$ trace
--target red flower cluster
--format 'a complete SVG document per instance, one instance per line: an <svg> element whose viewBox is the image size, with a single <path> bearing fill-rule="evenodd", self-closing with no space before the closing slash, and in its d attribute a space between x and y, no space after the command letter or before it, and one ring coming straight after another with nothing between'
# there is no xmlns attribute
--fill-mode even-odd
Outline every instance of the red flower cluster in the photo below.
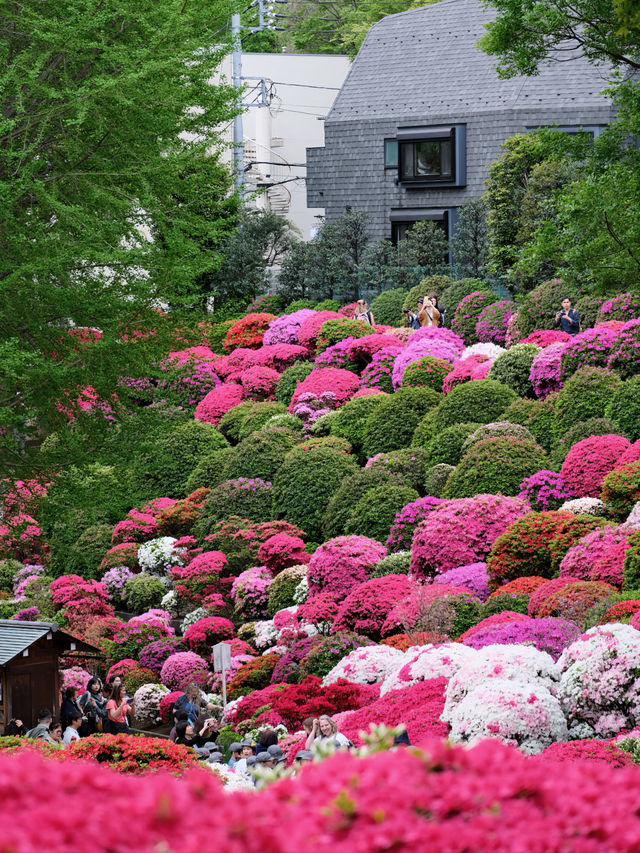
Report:
<svg viewBox="0 0 640 853"><path fill-rule="evenodd" d="M564 586L545 598L538 608L538 615L543 618L553 616L561 617L582 625L591 609L602 602L611 601L616 592L615 588L608 584L594 581L577 581Z"/></svg>
<svg viewBox="0 0 640 853"><path fill-rule="evenodd" d="M211 490L203 487L196 490L183 499L174 501L159 513L157 521L158 536L172 536L179 538L189 533L198 518L200 510Z"/></svg>
<svg viewBox="0 0 640 853"><path fill-rule="evenodd" d="M105 556L100 563L99 570L103 573L114 567L122 566L126 566L133 572L140 572L140 567L137 560L138 543L132 542L125 542L116 545L108 550Z"/></svg>
<svg viewBox="0 0 640 853"><path fill-rule="evenodd" d="M330 319L340 318L340 315L332 311L319 311L305 318L300 327L298 333L298 341L301 346L305 347L308 353L315 353L317 338L321 328L324 322Z"/></svg>
<svg viewBox="0 0 640 853"><path fill-rule="evenodd" d="M310 560L310 556L304 549L304 541L299 537L289 535L285 533L280 533L270 537L260 545L257 554L259 564L267 567L272 573L276 574L286 568L295 565L306 565Z"/></svg>
<svg viewBox="0 0 640 853"><path fill-rule="evenodd" d="M421 645L439 645L450 641L447 636L433 632L417 632L414 634L393 634L382 639L381 644L396 648L402 651L406 651L413 646Z"/></svg>
<svg viewBox="0 0 640 853"><path fill-rule="evenodd" d="M123 734L115 735L103 735L85 738L71 744L63 753L65 759L92 760L107 764L120 773L137 774L148 773L160 770L180 774L197 764L197 757L192 749L176 744L169 740L143 736L132 736Z"/></svg>
<svg viewBox="0 0 640 853"><path fill-rule="evenodd" d="M528 615L535 618L539 617L547 599L559 590L566 586L574 583L581 579L574 577L559 577L548 581L542 585L532 594L528 604Z"/></svg>
<svg viewBox="0 0 640 853"><path fill-rule="evenodd" d="M280 375L275 369L265 366L255 365L242 372L240 379L245 395L248 399L261 400L272 399L277 385L280 379Z"/></svg>
<svg viewBox="0 0 640 853"><path fill-rule="evenodd" d="M219 551L207 551L197 556L184 567L174 567L169 571L173 580L175 589L178 595L184 597L187 601L198 604L202 602L204 598L211 594L220 593L221 575L227 565L227 560L225 555Z"/></svg>
<svg viewBox="0 0 640 853"><path fill-rule="evenodd" d="M353 372L339 368L328 367L315 370L296 386L288 411L292 412L300 396L304 393L310 393L318 397L326 392L331 392L335 397L334 408L341 406L348 401L359 388L359 379Z"/></svg>
<svg viewBox="0 0 640 853"><path fill-rule="evenodd" d="M339 606L333 626L333 631L351 630L373 637L380 636L383 625L391 609L408 596L413 585L406 575L392 575L372 579L354 586Z"/></svg>
<svg viewBox="0 0 640 853"><path fill-rule="evenodd" d="M634 766L634 762L629 754L620 749L612 742L587 739L585 740L577 740L565 743L553 743L534 758L535 761L545 763L550 760L561 762L579 762L580 766L584 767L585 762L610 765L608 766L615 768Z"/></svg>
<svg viewBox="0 0 640 853"><path fill-rule="evenodd" d="M490 600L500 596L507 595L530 595L543 584L547 582L546 578L539 576L525 576L510 581L496 589L489 597Z"/></svg>
<svg viewBox="0 0 640 853"><path fill-rule="evenodd" d="M235 636L235 628L231 621L222 617L205 617L190 625L184 635L184 641L188 648L206 658L210 652L213 645L220 642L230 640Z"/></svg>
<svg viewBox="0 0 640 853"><path fill-rule="evenodd" d="M274 314L266 313L251 313L246 315L242 318L231 325L226 334L223 344L225 351L228 352L238 347L243 347L253 349L258 349L262 344L264 335L270 323L276 318Z"/></svg>

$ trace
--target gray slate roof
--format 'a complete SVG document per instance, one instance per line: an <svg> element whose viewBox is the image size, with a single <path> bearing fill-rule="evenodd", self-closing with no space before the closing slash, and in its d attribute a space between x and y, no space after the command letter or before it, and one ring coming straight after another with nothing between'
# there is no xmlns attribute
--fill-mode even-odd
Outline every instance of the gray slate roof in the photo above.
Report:
<svg viewBox="0 0 640 853"><path fill-rule="evenodd" d="M441 0L432 5L385 17L370 29L328 117L327 122L397 117L409 120L413 116L424 122L431 116L462 116L498 110L603 105L602 90L607 86L609 66L595 66L580 57L567 62L548 61L541 66L539 76L499 79L496 72L496 58L483 53L477 46L478 39L484 34L484 25L495 17L495 10L482 8L478 0Z"/></svg>
<svg viewBox="0 0 640 853"><path fill-rule="evenodd" d="M59 627L53 623L35 622L15 620L0 620L0 665L4 665L51 631L56 631Z"/></svg>

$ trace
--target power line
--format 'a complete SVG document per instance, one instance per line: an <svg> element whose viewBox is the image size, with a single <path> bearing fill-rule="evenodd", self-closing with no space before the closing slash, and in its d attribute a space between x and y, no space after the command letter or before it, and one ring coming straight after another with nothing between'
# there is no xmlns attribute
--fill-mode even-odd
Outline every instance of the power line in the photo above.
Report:
<svg viewBox="0 0 640 853"><path fill-rule="evenodd" d="M321 86L306 84L291 83L287 83L280 81L271 81L274 85L278 85L290 87L295 87L326 90L336 91L340 91L340 87L333 87Z"/></svg>

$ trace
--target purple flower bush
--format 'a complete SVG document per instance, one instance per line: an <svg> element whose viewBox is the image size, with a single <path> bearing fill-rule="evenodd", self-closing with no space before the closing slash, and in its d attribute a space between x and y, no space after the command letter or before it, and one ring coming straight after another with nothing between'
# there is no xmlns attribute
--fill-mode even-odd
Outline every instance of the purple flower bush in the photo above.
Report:
<svg viewBox="0 0 640 853"><path fill-rule="evenodd" d="M613 348L619 337L619 331L605 326L587 329L574 337L564 347L562 354L561 379L565 380L583 366L593 366L606 367Z"/></svg>
<svg viewBox="0 0 640 853"><path fill-rule="evenodd" d="M507 329L509 321L515 312L514 303L506 300L501 301L488 305L482 309L475 327L476 335L478 342L493 343L503 346L506 341Z"/></svg>
<svg viewBox="0 0 640 853"><path fill-rule="evenodd" d="M298 344L298 334L303 321L317 312L311 309L302 309L291 314L285 314L271 321L264 335L263 341L264 345L268 345L280 343L294 344Z"/></svg>
<svg viewBox="0 0 640 853"><path fill-rule="evenodd" d="M524 479L520 485L519 497L529 502L534 510L540 511L555 510L559 509L565 501L572 499L575 495L559 473L544 469Z"/></svg>
<svg viewBox="0 0 640 853"><path fill-rule="evenodd" d="M640 318L640 298L636 295L628 292L619 295L611 299L604 302L600 308L598 318L598 322L617 320L625 321Z"/></svg>
<svg viewBox="0 0 640 853"><path fill-rule="evenodd" d="M607 363L607 367L618 372L623 380L637 375L640 371L640 319L627 322L617 336Z"/></svg>
<svg viewBox="0 0 640 853"><path fill-rule="evenodd" d="M479 599L484 602L489 596L490 592L489 588L485 562L478 562L454 568L437 575L433 579L433 584L438 585L448 585L467 588Z"/></svg>
<svg viewBox="0 0 640 853"><path fill-rule="evenodd" d="M539 619L527 619L499 624L482 628L467 639L464 643L473 648L478 649L494 645L507 645L516 644L533 646L539 650L548 653L554 660L558 660L563 651L576 640L582 633L581 628L573 622L561 618L550 617Z"/></svg>
<svg viewBox="0 0 640 853"><path fill-rule="evenodd" d="M298 398L292 410L292 414L302 420L304 424L305 431L309 431L315 422L322 416L335 409L336 395L331 391L324 391L319 395L309 392L303 392Z"/></svg>
<svg viewBox="0 0 640 853"><path fill-rule="evenodd" d="M351 345L356 339L350 336L328 347L315 358L314 369L329 367L339 368L356 371L355 366L351 360L349 349Z"/></svg>
<svg viewBox="0 0 640 853"><path fill-rule="evenodd" d="M534 356L529 375L530 382L537 397L544 399L551 393L559 390L563 387L562 374L562 361L566 346L566 343L559 342L546 347L537 352Z"/></svg>
<svg viewBox="0 0 640 853"><path fill-rule="evenodd" d="M405 370L409 364L425 356L431 356L443 359L453 364L459 360L459 348L443 340L436 338L423 338L414 343L409 341L407 345L397 357L394 362L392 373L392 382L394 391L401 387Z"/></svg>
<svg viewBox="0 0 640 853"><path fill-rule="evenodd" d="M242 572L234 579L231 590L231 596L237 613L241 613L245 619L260 619L265 617L268 601L268 589L274 577L265 566L256 566Z"/></svg>
<svg viewBox="0 0 640 853"><path fill-rule="evenodd" d="M110 596L117 603L122 603L123 598L124 588L128 580L136 576L127 566L115 566L103 574L102 581L106 586Z"/></svg>
<svg viewBox="0 0 640 853"><path fill-rule="evenodd" d="M161 672L164 662L172 655L187 650L180 639L175 637L168 637L153 642L141 649L139 657L140 665L153 671L159 676Z"/></svg>
<svg viewBox="0 0 640 853"><path fill-rule="evenodd" d="M392 374L395 361L404 348L401 344L397 346L393 346L387 347L375 353L370 364L366 367L361 375L360 384L362 388L375 388L390 394L393 390Z"/></svg>
<svg viewBox="0 0 640 853"><path fill-rule="evenodd" d="M444 502L442 499L426 496L413 501L402 508L396 515L386 542L387 546L391 552L405 551L410 549L414 531L420 522L424 520L432 510Z"/></svg>

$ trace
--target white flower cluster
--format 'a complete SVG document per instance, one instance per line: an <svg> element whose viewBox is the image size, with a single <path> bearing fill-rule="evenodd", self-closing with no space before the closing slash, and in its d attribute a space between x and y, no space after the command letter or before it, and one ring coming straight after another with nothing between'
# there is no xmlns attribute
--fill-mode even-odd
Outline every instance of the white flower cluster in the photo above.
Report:
<svg viewBox="0 0 640 853"><path fill-rule="evenodd" d="M419 647L412 647L404 653L404 658L399 667L386 677L381 687L381 696L391 690L405 688L422 681L440 677L451 678L463 664L472 659L478 654L475 650L459 643L446 643L436 647L431 645Z"/></svg>
<svg viewBox="0 0 640 853"><path fill-rule="evenodd" d="M230 793L236 791L254 791L255 788L252 777L241 773L235 773L233 769L224 764L218 763L208 763L207 766L221 781L225 790Z"/></svg>
<svg viewBox="0 0 640 853"><path fill-rule="evenodd" d="M307 576L303 577L300 582L296 587L293 595L293 599L296 605L300 605L306 602L308 596L309 590L309 586Z"/></svg>
<svg viewBox="0 0 640 853"><path fill-rule="evenodd" d="M200 607L187 613L182 621L180 628L182 634L184 634L188 628L196 622L208 615L206 609Z"/></svg>
<svg viewBox="0 0 640 853"><path fill-rule="evenodd" d="M628 526L634 528L640 528L640 502L637 502L634 506L625 523Z"/></svg>
<svg viewBox="0 0 640 853"><path fill-rule="evenodd" d="M175 590L169 590L163 597L161 601L161 607L167 610L174 616L177 614L178 604L178 596Z"/></svg>
<svg viewBox="0 0 640 853"><path fill-rule="evenodd" d="M463 360L474 355L486 355L491 361L495 361L500 356L507 351L502 347L493 343L476 343L471 346L465 348L460 357Z"/></svg>
<svg viewBox="0 0 640 853"><path fill-rule="evenodd" d="M354 683L363 684L373 684L382 682L388 675L396 670L405 660L405 653L393 647L382 645L357 648L344 657L323 679L323 687L331 684L342 678Z"/></svg>
<svg viewBox="0 0 640 853"><path fill-rule="evenodd" d="M163 697L170 692L164 685L150 683L143 685L137 689L134 695L134 706L135 718L138 723L153 725L157 720L159 716L159 706Z"/></svg>
<svg viewBox="0 0 640 853"><path fill-rule="evenodd" d="M561 510L575 514L587 514L600 517L604 517L608 516L610 512L609 508L604 502L599 499L590 497L583 497L564 502L560 508Z"/></svg>
<svg viewBox="0 0 640 853"><path fill-rule="evenodd" d="M160 577L164 578L171 566L184 565L184 549L174 547L177 538L166 536L154 539L144 543L139 547L137 557L142 570Z"/></svg>

